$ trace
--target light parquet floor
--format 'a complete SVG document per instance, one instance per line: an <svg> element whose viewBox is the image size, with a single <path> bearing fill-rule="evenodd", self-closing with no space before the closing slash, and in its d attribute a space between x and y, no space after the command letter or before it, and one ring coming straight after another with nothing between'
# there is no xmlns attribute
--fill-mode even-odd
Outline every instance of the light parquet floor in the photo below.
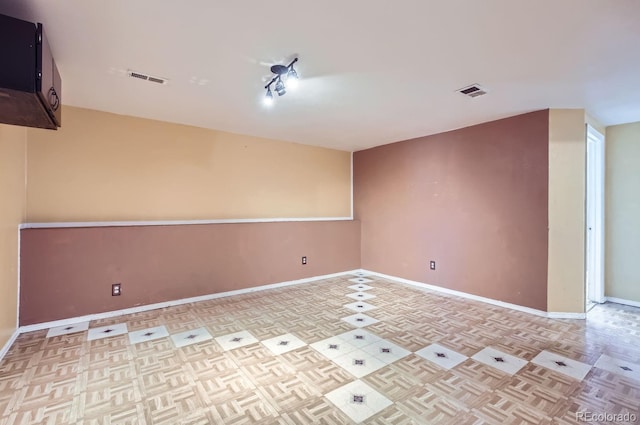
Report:
<svg viewBox="0 0 640 425"><path fill-rule="evenodd" d="M596 305L586 321L548 319L464 299L432 293L369 276L365 293L376 297L365 300L365 316L378 321L360 328L367 321L349 323L342 319L356 314L358 298L350 298L353 275L311 283L150 311L90 322L89 329L114 327L113 334L88 341L88 330L48 337L45 330L20 335L0 365L0 425L61 424L214 424L231 425L254 424L349 424L358 423L396 425L421 424L579 424L578 412L627 415L628 423L640 422L640 310L615 304ZM375 370L359 372L356 364L331 355L331 341L353 350ZM366 346L344 333L357 329L381 344ZM132 343L130 333L164 326L146 333L168 335L156 338L136 332L142 342ZM400 359L385 361L391 342ZM459 359L459 363L438 363L447 353ZM514 374L502 371L512 358L511 367L520 367ZM278 338L290 334L296 341L279 342ZM497 352L482 360L488 346ZM305 345L286 352L288 343ZM118 335L117 325L126 324L126 332ZM225 336L240 333L238 342ZM546 354L552 357L550 363L543 363ZM601 418L598 423L612 422Z"/></svg>

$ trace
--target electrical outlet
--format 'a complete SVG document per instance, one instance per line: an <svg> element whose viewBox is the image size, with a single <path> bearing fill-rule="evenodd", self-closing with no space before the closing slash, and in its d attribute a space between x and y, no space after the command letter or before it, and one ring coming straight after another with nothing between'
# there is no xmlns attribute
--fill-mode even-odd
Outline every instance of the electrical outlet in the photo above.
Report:
<svg viewBox="0 0 640 425"><path fill-rule="evenodd" d="M432 270L436 270L436 262L432 260L431 262L430 260L430 269Z"/></svg>
<svg viewBox="0 0 640 425"><path fill-rule="evenodd" d="M306 256L302 256L302 260L301 261L302 265L306 265L307 263L307 258Z"/></svg>
<svg viewBox="0 0 640 425"><path fill-rule="evenodd" d="M121 294L121 283L114 283L116 284L112 284L112 296L120 296Z"/></svg>

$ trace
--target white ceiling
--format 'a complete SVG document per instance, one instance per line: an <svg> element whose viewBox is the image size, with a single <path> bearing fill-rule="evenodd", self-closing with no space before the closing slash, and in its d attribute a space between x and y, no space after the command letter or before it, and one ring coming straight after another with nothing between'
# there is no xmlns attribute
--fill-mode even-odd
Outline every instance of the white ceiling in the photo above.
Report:
<svg viewBox="0 0 640 425"><path fill-rule="evenodd" d="M43 23L63 80L63 100L65 104L264 137L348 150L356 150L444 131L543 108L584 108L605 126L640 120L640 0L291 0L269 1L259 0L0 0L0 13ZM269 65L286 62L299 55L298 70L302 78L299 89L278 99L270 109L263 107L264 86L270 75ZM171 80L165 87L125 76L128 68ZM473 83L483 84L491 93L473 100L454 91Z"/></svg>

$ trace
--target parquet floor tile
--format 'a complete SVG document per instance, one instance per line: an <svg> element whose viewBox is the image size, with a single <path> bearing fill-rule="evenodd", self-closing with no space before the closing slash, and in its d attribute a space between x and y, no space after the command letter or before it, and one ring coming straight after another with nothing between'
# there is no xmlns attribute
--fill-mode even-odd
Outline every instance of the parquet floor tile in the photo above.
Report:
<svg viewBox="0 0 640 425"><path fill-rule="evenodd" d="M398 409L403 413L419 423L439 424L452 423L452 421L459 413L469 411L462 404L456 401L440 395L427 388L422 388L411 396L399 401L395 403Z"/></svg>
<svg viewBox="0 0 640 425"><path fill-rule="evenodd" d="M328 399L326 394L349 389L358 378L349 372L355 366L333 358L329 341L323 353L309 346L357 328L343 320L356 312L343 306L353 303L352 274L326 280L91 321L88 330L64 334L61 327L47 337L47 329L20 335L0 364L0 425L62 424L223 425L265 424L272 425L302 425L306 424L355 425L350 416ZM369 275L365 293L376 297L365 301L375 307L364 314L379 321L362 329L387 342L367 348L368 340L352 340L365 353L390 356L379 351L392 342L407 355L359 377L364 383L386 400L383 408L360 422L378 425L440 424L457 425L504 424L579 425L578 416L584 412L633 415L640 424L640 384L633 369L640 368L640 309L613 304L597 305L584 320L554 320L428 291ZM170 334L132 344L126 333L87 341L89 329L125 324L128 333L164 326ZM525 365L512 375L470 357L489 347L523 361ZM535 364L531 362L542 352L554 353L566 363L581 362L590 368L582 380L567 375L562 364ZM306 345L284 352L259 342L289 334ZM204 329L212 338L177 348L174 336L186 332L178 342L182 346L197 329ZM435 358L453 354L442 347L469 357L458 363ZM233 341L235 335L251 335L254 339ZM345 411L356 411L359 394L354 394L354 404ZM594 366L604 353L612 359ZM429 351L429 360L415 354Z"/></svg>

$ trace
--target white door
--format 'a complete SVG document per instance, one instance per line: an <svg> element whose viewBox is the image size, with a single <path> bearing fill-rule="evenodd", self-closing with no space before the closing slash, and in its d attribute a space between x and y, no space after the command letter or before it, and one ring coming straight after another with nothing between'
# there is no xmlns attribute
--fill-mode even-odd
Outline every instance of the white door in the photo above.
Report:
<svg viewBox="0 0 640 425"><path fill-rule="evenodd" d="M591 303L601 303L605 302L604 289L604 185L605 163L605 140L603 135L590 126L587 126L587 156L586 179L586 269L585 277L586 283L586 298L587 306Z"/></svg>

